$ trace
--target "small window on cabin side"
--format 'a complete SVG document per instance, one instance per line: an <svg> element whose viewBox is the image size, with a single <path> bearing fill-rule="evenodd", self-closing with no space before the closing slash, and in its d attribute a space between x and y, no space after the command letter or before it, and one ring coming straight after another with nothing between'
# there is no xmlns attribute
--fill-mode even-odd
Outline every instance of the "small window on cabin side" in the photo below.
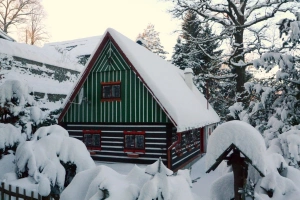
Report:
<svg viewBox="0 0 300 200"><path fill-rule="evenodd" d="M117 82L101 82L102 90L102 97L101 101L120 101L121 99L121 82L119 81Z"/></svg>
<svg viewBox="0 0 300 200"><path fill-rule="evenodd" d="M124 131L124 152L140 152L145 153L145 132L143 131Z"/></svg>
<svg viewBox="0 0 300 200"><path fill-rule="evenodd" d="M101 150L101 131L99 130L83 130L83 141L87 148L87 149L92 150Z"/></svg>

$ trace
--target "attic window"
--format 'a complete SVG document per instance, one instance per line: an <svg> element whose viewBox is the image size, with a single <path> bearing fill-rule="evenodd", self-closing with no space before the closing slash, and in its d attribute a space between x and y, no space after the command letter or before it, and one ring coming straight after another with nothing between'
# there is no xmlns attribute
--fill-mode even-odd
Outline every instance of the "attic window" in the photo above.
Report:
<svg viewBox="0 0 300 200"><path fill-rule="evenodd" d="M83 141L87 148L87 149L92 150L101 150L101 131L99 130L83 130Z"/></svg>
<svg viewBox="0 0 300 200"><path fill-rule="evenodd" d="M121 99L121 82L119 81L115 82L101 82L102 90L102 97L101 101L120 101Z"/></svg>
<svg viewBox="0 0 300 200"><path fill-rule="evenodd" d="M135 153L138 152L145 153L145 131L124 131L124 152L131 152Z"/></svg>

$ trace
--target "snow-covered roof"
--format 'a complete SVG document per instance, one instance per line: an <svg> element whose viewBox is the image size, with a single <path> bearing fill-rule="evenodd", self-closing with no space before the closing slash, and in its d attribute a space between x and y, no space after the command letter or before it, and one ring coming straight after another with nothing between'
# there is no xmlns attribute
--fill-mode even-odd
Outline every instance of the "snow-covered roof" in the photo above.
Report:
<svg viewBox="0 0 300 200"><path fill-rule="evenodd" d="M75 61L69 60L64 58L62 54L57 51L53 50L55 49L42 48L32 45L30 45L22 43L13 42L6 40L0 39L0 53L18 57L25 59L34 61L39 62L45 64L53 65L59 67L75 70L77 71L81 71L83 67Z"/></svg>
<svg viewBox="0 0 300 200"><path fill-rule="evenodd" d="M183 72L169 62L165 60L113 29L108 28L103 35L86 66L87 68L82 73L78 83L74 87L73 91L69 95L68 99L72 97L75 98L74 93L78 92L78 89L84 81L87 75L87 70L90 66L90 63L98 51L99 48L106 37L108 35L115 41L117 46L124 54L130 62L130 66L136 71L140 79L141 79L165 112L173 122L179 132L219 122L219 117L211 106L209 104L207 110L207 101L203 95L198 90L194 84L191 90L185 82ZM68 109L68 101L65 101L66 106L65 110ZM61 118L63 117L64 113L63 111Z"/></svg>
<svg viewBox="0 0 300 200"><path fill-rule="evenodd" d="M68 59L73 60L77 60L79 55L80 56L85 55L90 55L96 47L96 46L99 42L101 38L101 36L92 36L94 37L90 37L72 40L59 42L48 43L44 44L43 50L44 49L50 49L58 51L65 55Z"/></svg>
<svg viewBox="0 0 300 200"><path fill-rule="evenodd" d="M2 38L6 40L8 40L14 42L16 41L11 37L6 34L6 33L1 30L0 31L0 38Z"/></svg>

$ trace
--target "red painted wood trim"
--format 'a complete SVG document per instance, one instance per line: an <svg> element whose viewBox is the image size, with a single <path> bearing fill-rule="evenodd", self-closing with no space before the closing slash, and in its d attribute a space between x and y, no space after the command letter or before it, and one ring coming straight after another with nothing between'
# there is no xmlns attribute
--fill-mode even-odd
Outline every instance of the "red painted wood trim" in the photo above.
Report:
<svg viewBox="0 0 300 200"><path fill-rule="evenodd" d="M101 102L111 102L116 101L120 102L121 100L121 98L106 98L108 99L103 98L102 100L101 98Z"/></svg>
<svg viewBox="0 0 300 200"><path fill-rule="evenodd" d="M133 153L128 153L127 156L131 158L139 158L139 154L134 154L136 153L131 154Z"/></svg>
<svg viewBox="0 0 300 200"><path fill-rule="evenodd" d="M124 135L145 135L145 131L124 131Z"/></svg>
<svg viewBox="0 0 300 200"><path fill-rule="evenodd" d="M124 134L124 152L129 152L134 153L138 152L139 153L145 153L145 131L125 131L123 132ZM143 149L133 148L125 148L125 136L127 135L140 135L144 136L144 147Z"/></svg>
<svg viewBox="0 0 300 200"><path fill-rule="evenodd" d="M120 85L121 83L121 81L118 81L114 82L101 82L101 85Z"/></svg>
<svg viewBox="0 0 300 200"><path fill-rule="evenodd" d="M85 130L81 131L83 132L83 143L84 141L84 134L100 134L100 147L90 146L86 146L88 150L101 150L101 130Z"/></svg>
<svg viewBox="0 0 300 200"><path fill-rule="evenodd" d="M168 163L168 167L170 170L172 166L171 165L171 152L174 147L179 143L181 142L181 133L178 132L177 135L177 141L176 141L168 148L167 152L168 156L167 154L168 158L168 162L167 165Z"/></svg>

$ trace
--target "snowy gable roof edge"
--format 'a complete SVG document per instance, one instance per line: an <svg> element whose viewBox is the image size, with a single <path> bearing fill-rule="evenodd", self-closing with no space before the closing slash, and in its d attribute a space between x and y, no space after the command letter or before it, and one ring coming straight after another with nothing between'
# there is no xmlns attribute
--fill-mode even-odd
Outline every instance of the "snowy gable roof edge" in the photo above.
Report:
<svg viewBox="0 0 300 200"><path fill-rule="evenodd" d="M15 39L14 39L8 35L0 29L0 39L2 37L3 38L10 41L15 42Z"/></svg>
<svg viewBox="0 0 300 200"><path fill-rule="evenodd" d="M218 116L211 106L207 110L207 101L194 85L191 90L184 81L184 74L176 67L145 48L126 37L113 29L108 28L105 32L97 47L87 63L86 68L82 73L78 82L68 97L65 103L64 109L59 118L59 121L61 121L72 101L76 96L91 70L95 61L100 54L106 42L110 39L124 58L127 63L140 79L148 90L152 95L165 113L177 128L179 132L184 131L188 129L202 127L206 125L215 123L220 121Z"/></svg>

